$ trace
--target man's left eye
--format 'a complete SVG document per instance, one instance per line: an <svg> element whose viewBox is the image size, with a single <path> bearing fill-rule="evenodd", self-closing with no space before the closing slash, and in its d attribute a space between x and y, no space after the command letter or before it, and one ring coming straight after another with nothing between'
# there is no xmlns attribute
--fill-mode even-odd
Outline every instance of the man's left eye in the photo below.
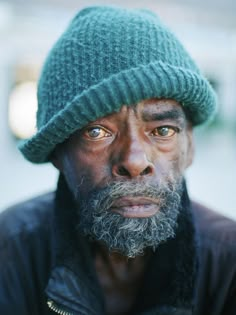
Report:
<svg viewBox="0 0 236 315"><path fill-rule="evenodd" d="M166 126L161 126L163 127L158 127L153 130L152 133L153 136L166 137L166 138L169 137L173 136L176 132L178 132L177 128Z"/></svg>
<svg viewBox="0 0 236 315"><path fill-rule="evenodd" d="M96 140L101 139L105 137L109 137L110 135L110 133L104 129L100 127L92 127L88 128L85 132L85 136L93 140Z"/></svg>

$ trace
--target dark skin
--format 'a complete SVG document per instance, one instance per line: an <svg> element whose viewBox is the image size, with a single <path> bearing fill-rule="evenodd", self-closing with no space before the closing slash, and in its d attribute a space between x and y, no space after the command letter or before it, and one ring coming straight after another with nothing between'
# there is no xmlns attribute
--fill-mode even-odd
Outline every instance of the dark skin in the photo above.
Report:
<svg viewBox="0 0 236 315"><path fill-rule="evenodd" d="M192 162L193 153L192 134L192 128L185 116L183 109L176 101L168 99L149 99L132 106L122 106L120 112L111 114L105 117L96 120L74 134L62 145L57 150L53 163L65 176L71 190L75 192L78 185L81 194L86 197L87 193L95 188L101 188L108 183L119 180L136 181L149 181L157 184L169 177L175 178L183 174L185 170ZM117 253L110 253L103 244L97 244L95 263L99 281L104 292L107 314L111 315L128 314L134 303L141 284L145 269L149 256L147 251L145 255L130 259ZM124 201L117 209L110 209L126 217L142 217L154 215L158 210L158 205L147 205L140 199Z"/></svg>

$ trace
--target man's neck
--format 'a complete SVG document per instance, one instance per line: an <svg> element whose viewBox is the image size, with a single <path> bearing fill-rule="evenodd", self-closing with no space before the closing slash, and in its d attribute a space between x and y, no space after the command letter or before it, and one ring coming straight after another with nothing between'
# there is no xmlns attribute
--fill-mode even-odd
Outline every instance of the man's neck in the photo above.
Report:
<svg viewBox="0 0 236 315"><path fill-rule="evenodd" d="M138 256L134 258L127 258L127 257L115 252L111 253L103 246L96 244L95 265L99 282L103 290L107 314L113 315L124 314L129 314L129 312L132 308L134 304L140 287L142 283L145 270L150 254L148 253L142 256Z"/></svg>

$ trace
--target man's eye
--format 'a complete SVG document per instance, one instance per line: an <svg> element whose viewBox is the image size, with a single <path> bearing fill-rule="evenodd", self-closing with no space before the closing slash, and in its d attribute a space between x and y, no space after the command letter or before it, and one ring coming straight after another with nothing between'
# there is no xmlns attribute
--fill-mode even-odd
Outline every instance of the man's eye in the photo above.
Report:
<svg viewBox="0 0 236 315"><path fill-rule="evenodd" d="M105 137L109 137L110 135L110 133L109 133L104 129L100 127L92 127L88 128L85 132L85 134L88 138L93 139L95 140L104 138Z"/></svg>
<svg viewBox="0 0 236 315"><path fill-rule="evenodd" d="M165 126L161 126L163 127L158 127L153 130L152 133L153 136L166 137L166 138L169 137L173 136L176 132L178 132L177 128Z"/></svg>

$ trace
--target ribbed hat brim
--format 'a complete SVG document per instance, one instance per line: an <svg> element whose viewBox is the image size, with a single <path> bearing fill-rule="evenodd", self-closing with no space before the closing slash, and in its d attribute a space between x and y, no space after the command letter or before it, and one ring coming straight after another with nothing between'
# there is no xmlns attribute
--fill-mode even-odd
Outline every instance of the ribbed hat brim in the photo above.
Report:
<svg viewBox="0 0 236 315"><path fill-rule="evenodd" d="M183 107L189 120L195 125L201 124L209 120L214 114L216 110L216 97L215 93L206 79L199 74L179 67L175 67L161 62L154 62L147 65L134 68L120 72L107 78L76 96L66 104L65 108L52 117L31 139L21 142L19 147L25 158L34 163L43 163L48 161L50 154L58 143L61 143L77 130L83 128L87 123L96 120L103 112L103 116L118 111L124 104L129 105L134 104L142 100L152 98L165 98L173 99L179 102Z"/></svg>

